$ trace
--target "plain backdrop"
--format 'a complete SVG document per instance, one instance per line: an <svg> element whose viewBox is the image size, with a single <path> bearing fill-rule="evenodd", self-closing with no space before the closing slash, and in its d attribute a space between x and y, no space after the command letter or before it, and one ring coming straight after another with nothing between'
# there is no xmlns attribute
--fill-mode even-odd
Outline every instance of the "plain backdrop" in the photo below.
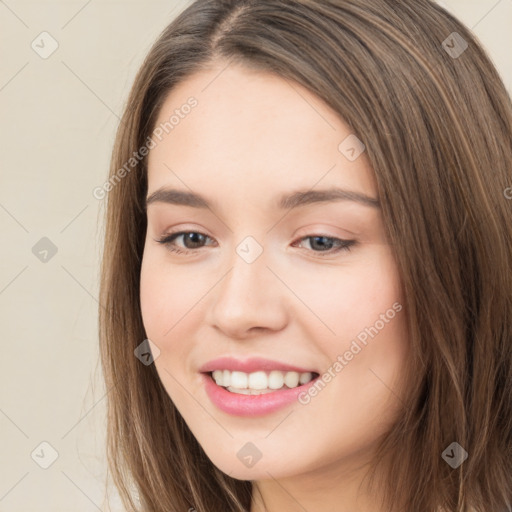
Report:
<svg viewBox="0 0 512 512"><path fill-rule="evenodd" d="M136 71L160 31L190 2L167 1L117 0L38 1L0 0L0 106L1 110L0 217L1 232L0 303L2 336L0 366L1 385L0 404L0 512L89 512L109 510L104 500L106 467L104 445L106 391L102 383L98 355L97 316L103 204L91 192L106 181L114 133ZM441 3L475 32L501 73L509 92L512 88L512 0L448 0ZM115 491L111 490L110 510L121 510Z"/></svg>

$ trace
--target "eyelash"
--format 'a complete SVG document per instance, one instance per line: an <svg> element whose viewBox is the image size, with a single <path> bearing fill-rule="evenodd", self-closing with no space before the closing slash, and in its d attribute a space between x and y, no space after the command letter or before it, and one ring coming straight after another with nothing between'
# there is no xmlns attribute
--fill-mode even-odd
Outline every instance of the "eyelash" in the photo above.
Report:
<svg viewBox="0 0 512 512"><path fill-rule="evenodd" d="M181 231L175 233L167 234L156 240L159 243L165 246L171 252L182 254L188 254L203 248L189 249L183 249L174 245L174 240L180 236L192 233L194 234L198 234L205 237L210 238L209 236L204 234L204 233L192 231ZM350 251L352 246L356 244L356 240L346 240L325 235L318 234L316 235L311 235L303 237L297 240L300 242L307 239L318 238L323 238L339 242L337 249L330 249L326 251L312 251L320 256L336 254L342 251Z"/></svg>

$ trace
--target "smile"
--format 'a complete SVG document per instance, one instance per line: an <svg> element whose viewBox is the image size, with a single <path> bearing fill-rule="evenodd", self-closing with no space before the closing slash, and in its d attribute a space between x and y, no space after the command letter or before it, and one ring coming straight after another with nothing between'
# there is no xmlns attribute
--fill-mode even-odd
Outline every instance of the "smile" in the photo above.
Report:
<svg viewBox="0 0 512 512"><path fill-rule="evenodd" d="M312 372L305 372L301 373L293 371L284 372L279 370L267 371L262 370L249 373L238 371L231 371L226 369L211 371L211 375L217 385L224 388L233 393L248 395L257 395L271 393L283 389L292 389L310 382L314 377L319 375Z"/></svg>

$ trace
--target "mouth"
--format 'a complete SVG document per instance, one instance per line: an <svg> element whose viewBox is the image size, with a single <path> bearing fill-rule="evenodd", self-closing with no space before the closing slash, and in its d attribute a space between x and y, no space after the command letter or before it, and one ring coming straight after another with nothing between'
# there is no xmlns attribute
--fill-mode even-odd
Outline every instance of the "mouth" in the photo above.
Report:
<svg viewBox="0 0 512 512"><path fill-rule="evenodd" d="M205 372L215 384L231 393L245 395L260 395L297 388L306 385L319 376L317 372L309 372L281 371L277 370L267 371L261 370L249 373L224 369L218 369L210 372Z"/></svg>

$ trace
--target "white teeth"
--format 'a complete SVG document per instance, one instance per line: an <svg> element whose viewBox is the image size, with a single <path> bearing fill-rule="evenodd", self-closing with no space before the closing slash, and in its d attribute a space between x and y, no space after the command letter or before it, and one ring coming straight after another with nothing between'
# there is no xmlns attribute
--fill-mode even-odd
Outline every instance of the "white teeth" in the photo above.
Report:
<svg viewBox="0 0 512 512"><path fill-rule="evenodd" d="M224 387L233 392L243 394L261 394L280 389L285 385L289 388L293 388L307 383L313 379L313 372L306 372L302 373L294 372L271 371L268 373L264 371L258 371L248 374L244 372L224 370L216 370L212 372L212 376L217 385Z"/></svg>
<svg viewBox="0 0 512 512"><path fill-rule="evenodd" d="M284 381L287 387L292 388L297 386L299 382L299 374L296 372L287 372L284 377Z"/></svg>
<svg viewBox="0 0 512 512"><path fill-rule="evenodd" d="M231 371L231 376L230 385L233 387L240 389L247 389L248 385L248 374L241 372L237 371L233 371L232 373Z"/></svg>
<svg viewBox="0 0 512 512"><path fill-rule="evenodd" d="M311 380L312 380L312 376L313 377L311 372L306 372L308 373L301 373L299 378L299 382L301 385L305 384Z"/></svg>
<svg viewBox="0 0 512 512"><path fill-rule="evenodd" d="M274 390L282 388L284 384L284 377L283 372L279 371L271 371L268 378L268 386L270 389L274 389Z"/></svg>
<svg viewBox="0 0 512 512"><path fill-rule="evenodd" d="M256 390L263 390L267 388L267 382L268 380L265 371L257 371L249 374L248 383L248 388Z"/></svg>

